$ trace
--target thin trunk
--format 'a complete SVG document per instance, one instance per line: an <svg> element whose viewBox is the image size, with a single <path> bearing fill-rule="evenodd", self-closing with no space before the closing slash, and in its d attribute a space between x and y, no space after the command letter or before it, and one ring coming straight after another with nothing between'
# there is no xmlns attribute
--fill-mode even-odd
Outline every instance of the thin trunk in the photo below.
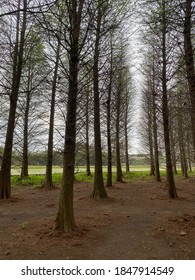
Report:
<svg viewBox="0 0 195 280"><path fill-rule="evenodd" d="M152 95L152 99L153 117L153 129L154 147L154 159L155 173L155 177L156 181L160 182L161 181L160 174L159 159L158 142L158 133L157 124L156 107L156 98L155 79L155 69L154 64L153 62L153 67L152 71L153 73L153 77L152 88L153 86Z"/></svg>
<svg viewBox="0 0 195 280"><path fill-rule="evenodd" d="M123 178L121 164L120 145L120 123L121 107L121 103L122 79L122 54L121 52L120 65L121 67L118 80L117 91L116 109L116 182L123 182L122 176Z"/></svg>
<svg viewBox="0 0 195 280"><path fill-rule="evenodd" d="M173 166L174 174L177 175L178 174L177 167L176 155L174 147L172 150L172 154Z"/></svg>
<svg viewBox="0 0 195 280"><path fill-rule="evenodd" d="M188 169L186 156L185 152L185 148L183 147L182 146L183 160L183 175L185 179L188 179L189 175L188 177Z"/></svg>
<svg viewBox="0 0 195 280"><path fill-rule="evenodd" d="M170 142L171 150L172 162L174 174L175 174L179 173L177 171L177 167L176 154L174 141L173 128L175 124L174 123L172 124L171 122L170 127L171 125L170 130Z"/></svg>
<svg viewBox="0 0 195 280"><path fill-rule="evenodd" d="M87 176L91 176L90 163L90 158L89 141L89 90L87 90L87 94L86 109L86 172Z"/></svg>
<svg viewBox="0 0 195 280"><path fill-rule="evenodd" d="M129 153L128 149L129 151L128 144L129 141L128 136L128 114L129 106L128 93L128 89L126 90L125 105L125 117L124 115L125 119L124 125L125 133L125 161L126 169L126 173L130 173L129 162Z"/></svg>
<svg viewBox="0 0 195 280"><path fill-rule="evenodd" d="M148 139L149 145L150 161L150 176L155 176L155 172L154 157L154 153L153 149L154 151L153 138L153 125L152 112L151 95L150 97L151 93L148 97Z"/></svg>
<svg viewBox="0 0 195 280"><path fill-rule="evenodd" d="M110 87L112 86L109 86L109 91L107 103L107 147L108 145L107 154L108 152L107 159L107 179L106 186L108 187L112 187L112 154L111 137L111 130L110 125L111 127L111 120L110 122L111 117L110 112L111 103L110 105L111 97L111 92Z"/></svg>
<svg viewBox="0 0 195 280"><path fill-rule="evenodd" d="M94 87L94 126L95 148L95 165L94 184L93 191L91 195L91 197L100 199L101 198L107 198L107 194L104 185L102 169L102 156L101 139L100 120L100 116L99 83L99 50L100 39L101 19L102 19L101 12L101 5L99 5L98 10L97 22L96 33L95 47L94 54L93 77Z"/></svg>
<svg viewBox="0 0 195 280"><path fill-rule="evenodd" d="M31 77L30 70L29 68L28 75L28 82L27 89L26 106L25 110L24 125L24 132L23 147L22 164L21 177L24 178L29 176L28 171L28 129L29 113L31 97Z"/></svg>
<svg viewBox="0 0 195 280"><path fill-rule="evenodd" d="M168 192L169 198L175 198L179 197L177 195L174 178L172 166L171 153L170 145L169 116L168 104L167 89L167 55L166 50L167 52L166 45L166 34L167 30L166 21L166 1L162 0L163 7L162 24L163 22L162 35L162 57L163 61L162 78L162 87L163 91L162 102L163 125L164 131L165 155L166 153L166 166L167 182Z"/></svg>
<svg viewBox="0 0 195 280"><path fill-rule="evenodd" d="M152 99L153 92L151 86L153 86L151 78L151 74L149 78L148 76L147 87L148 87L146 92L145 93L146 110L147 128L147 132L146 137L147 137L149 153L150 167L150 176L155 176L155 171L154 158L154 154L153 135L153 97Z"/></svg>
<svg viewBox="0 0 195 280"><path fill-rule="evenodd" d="M106 187L112 187L112 155L111 136L111 97L112 91L113 73L113 56L112 37L112 33L111 35L111 49L110 68L110 76L108 92L107 107L107 144L108 148L107 153L108 153L107 160L107 178Z"/></svg>
<svg viewBox="0 0 195 280"><path fill-rule="evenodd" d="M155 173L155 177L156 181L161 182L160 173L159 159L158 142L158 135L157 126L156 113L155 106L153 106L153 128L154 144L154 159Z"/></svg>
<svg viewBox="0 0 195 280"><path fill-rule="evenodd" d="M193 0L186 0L185 4L185 12L184 31L183 30L184 38L184 46L185 58L187 74L187 77L189 89L191 102L191 117L192 131L192 135L194 154L194 160L195 158L195 74L194 59L194 55L192 43L192 38L191 29L193 25L192 22L192 6Z"/></svg>
<svg viewBox="0 0 195 280"><path fill-rule="evenodd" d="M189 171L192 172L192 166L191 159L190 144L190 139L189 130L187 133L187 155L188 159Z"/></svg>
<svg viewBox="0 0 195 280"><path fill-rule="evenodd" d="M54 188L52 177L52 173L53 157L53 143L54 129L54 125L55 107L56 89L58 72L60 55L60 39L58 39L58 44L56 53L56 57L55 66L52 84L52 89L51 102L50 113L49 132L48 145L47 158L46 173L45 178L44 187L51 189Z"/></svg>
<svg viewBox="0 0 195 280"><path fill-rule="evenodd" d="M179 147L180 153L181 167L182 175L184 178L188 178L188 171L187 162L186 153L185 144L187 139L186 138L184 121L183 112L180 110L179 110L177 115L178 129ZM182 101L181 97L181 93L179 90L177 97L177 102L178 108L181 107Z"/></svg>
<svg viewBox="0 0 195 280"><path fill-rule="evenodd" d="M126 121L125 122L125 161L126 169L126 173L130 173L129 160L128 144L128 127L127 127L128 125Z"/></svg>
<svg viewBox="0 0 195 280"><path fill-rule="evenodd" d="M26 20L27 0L23 0L23 16L22 27L21 31L19 30L20 16L20 11L18 11L17 20L16 37L16 41L14 49L13 69L12 84L11 92L10 97L10 106L6 137L5 144L0 173L0 198L2 199L11 197L11 182L10 184L11 170L12 151L13 143L13 138L15 123L16 110L20 84L21 77L23 64L23 56L25 36L26 24ZM18 1L18 10L20 10L20 1Z"/></svg>
<svg viewBox="0 0 195 280"><path fill-rule="evenodd" d="M179 144L180 150L180 155L181 167L182 175L186 180L188 177L188 173L187 162L186 158L185 151L183 144L183 142L180 138Z"/></svg>

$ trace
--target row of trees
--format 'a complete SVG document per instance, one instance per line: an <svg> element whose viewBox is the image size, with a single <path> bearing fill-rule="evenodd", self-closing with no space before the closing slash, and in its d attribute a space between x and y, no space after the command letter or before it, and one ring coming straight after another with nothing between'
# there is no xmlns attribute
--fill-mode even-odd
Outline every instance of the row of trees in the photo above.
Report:
<svg viewBox="0 0 195 280"><path fill-rule="evenodd" d="M129 132L133 93L133 84L127 54L128 47L125 33L129 28L127 22L132 12L132 7L141 4L138 8L139 14L143 14L144 28L142 39L144 46L144 65L142 69L145 79L143 90L143 110L142 133L150 155L151 165L151 175L155 175L157 181L160 181L159 154L165 154L169 198L177 198L174 176L179 155L183 173L185 177L193 160L191 151L195 151L195 100L194 45L194 4L192 0L162 0L154 1L150 0L130 1L126 0L114 1L97 0L93 1L83 0L62 1L40 0L1 1L0 26L1 30L0 41L1 65L0 102L1 115L0 120L1 132L0 139L5 140L1 163L0 178L0 199L11 197L10 180L13 148L22 152L22 177L28 176L28 158L30 150L38 150L47 142L47 165L44 186L53 189L52 174L54 150L63 151L63 177L58 211L55 224L56 229L71 230L75 228L73 204L73 188L76 151L84 144L85 150L87 175L90 175L90 147L94 146L95 162L94 184L91 198L107 198L102 171L102 149L106 147L108 169L106 187L112 187L113 152L116 159L116 181L122 182L121 159L121 150L125 151L126 171L129 172Z"/></svg>
<svg viewBox="0 0 195 280"><path fill-rule="evenodd" d="M115 1L99 0L95 1L81 0L64 1L34 0L13 0L1 2L0 26L1 30L0 42L1 62L0 74L1 104L1 139L5 139L1 163L0 178L0 199L9 198L11 194L10 180L13 148L22 152L22 169L21 176L28 176L28 158L30 150L39 149L43 143L47 142L47 166L44 186L48 188L53 188L52 171L54 148L63 151L63 175L59 206L55 225L56 229L69 230L75 228L73 205L73 190L76 148L80 146L75 144L85 141L87 174L90 175L90 160L89 148L94 141L95 163L94 187L91 196L95 198L107 198L107 193L103 182L102 165L102 145L107 146L108 162L108 176L107 187L112 186L112 155L115 150L117 167L117 181L122 181L121 162L121 142L126 155L126 167L128 172L129 164L128 156L130 104L132 93L132 79L126 57L127 48L125 36L126 22L130 14L130 2L125 0Z"/></svg>
<svg viewBox="0 0 195 280"><path fill-rule="evenodd" d="M176 198L177 194L174 179L174 172L177 173L177 163L180 162L183 175L188 178L188 169L192 171L192 164L194 161L194 155L195 147L194 143L195 135L195 120L194 116L195 104L195 79L194 56L194 48L195 44L194 37L195 31L194 27L195 19L195 8L194 1L190 0L176 0L174 1L161 0L157 1L141 1L145 14L143 17L145 26L143 40L145 47L145 63L142 71L146 80L143 89L143 113L146 119L143 125L144 140L150 154L151 168L151 175L155 175L157 181L160 181L159 162L159 151L165 151L166 159L167 183L170 198Z"/></svg>

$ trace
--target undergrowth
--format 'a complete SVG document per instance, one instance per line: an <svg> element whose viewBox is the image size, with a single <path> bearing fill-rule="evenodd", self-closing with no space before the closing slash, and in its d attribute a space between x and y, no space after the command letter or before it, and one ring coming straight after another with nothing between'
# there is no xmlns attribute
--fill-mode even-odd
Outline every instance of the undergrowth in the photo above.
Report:
<svg viewBox="0 0 195 280"><path fill-rule="evenodd" d="M12 187L20 186L24 186L31 185L36 187L40 187L43 183L44 181L45 175L30 175L29 177L23 178L22 179L19 175L15 175L11 177L11 181ZM127 182L133 180L138 180L140 179L149 180L155 177L150 176L150 172L148 171L130 171L129 173L123 172L123 178L124 182ZM87 176L85 172L80 172L75 174L75 180L79 182L91 182L91 184L94 180L94 174L92 171L91 176ZM62 180L62 174L53 173L53 184L56 185L60 185ZM116 174L117 173L113 172L112 177L113 183L115 183ZM105 183L107 178L107 173L103 171L103 177ZM162 172L161 170L161 177L165 177L166 173L164 169ZM180 171L174 176L181 176L181 172Z"/></svg>
<svg viewBox="0 0 195 280"><path fill-rule="evenodd" d="M11 181L12 187L20 186L24 186L31 185L37 187L41 186L43 184L45 177L45 175L31 175L27 177L23 178L22 179L19 175L15 175L11 177ZM59 185L61 182L62 178L62 174L53 174L53 181L54 185Z"/></svg>

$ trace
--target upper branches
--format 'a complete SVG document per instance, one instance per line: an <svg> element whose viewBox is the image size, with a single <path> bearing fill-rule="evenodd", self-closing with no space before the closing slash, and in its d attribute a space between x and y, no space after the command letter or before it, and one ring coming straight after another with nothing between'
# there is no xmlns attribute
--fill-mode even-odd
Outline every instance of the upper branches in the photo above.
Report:
<svg viewBox="0 0 195 280"><path fill-rule="evenodd" d="M43 4L41 0L39 1L29 1L29 4L26 10L28 14L36 14L46 12L50 10L53 6L57 4L58 0L53 1L45 0ZM2 12L0 14L0 18L11 15L15 15L19 12L24 12L24 8L22 8L18 9L11 5L9 5L13 3L9 3L4 1L1 5ZM33 2L31 6L30 3L30 2Z"/></svg>

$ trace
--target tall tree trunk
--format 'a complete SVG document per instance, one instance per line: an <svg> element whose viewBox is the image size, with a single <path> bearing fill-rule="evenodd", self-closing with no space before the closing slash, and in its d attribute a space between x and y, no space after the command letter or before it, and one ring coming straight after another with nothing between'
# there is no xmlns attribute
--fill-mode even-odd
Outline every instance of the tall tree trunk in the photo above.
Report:
<svg viewBox="0 0 195 280"><path fill-rule="evenodd" d="M30 68L28 71L28 80L27 91L26 104L24 120L24 129L23 138L24 136L23 143L23 147L22 162L21 177L24 178L29 176L28 171L28 131L29 113L31 97L31 77Z"/></svg>
<svg viewBox="0 0 195 280"><path fill-rule="evenodd" d="M113 73L113 54L112 37L112 33L111 35L111 46L110 44L111 51L110 64L109 83L108 93L107 104L107 144L108 148L107 153L108 153L107 160L107 178L106 187L112 187L112 155L111 136L111 99L112 91Z"/></svg>
<svg viewBox="0 0 195 280"><path fill-rule="evenodd" d="M55 228L65 231L70 231L74 230L76 226L74 218L73 197L74 172L75 160L76 136L76 113L77 107L78 85L78 77L79 55L79 43L80 27L81 23L84 0L72 0L70 4L69 14L70 22L70 40L69 63L69 81L68 102L67 106L66 127L65 140L64 151L64 155L63 174L60 198L58 211L55 223ZM79 4L77 8L78 2Z"/></svg>
<svg viewBox="0 0 195 280"><path fill-rule="evenodd" d="M20 84L21 77L23 64L23 56L25 36L26 24L26 20L27 0L23 0L23 16L21 32L19 26L21 18L20 17L20 1L18 1L17 27L16 28L16 40L14 49L13 68L12 81L12 85L10 97L10 106L6 137L5 144L0 173L0 198L2 199L6 198L10 198L11 194L11 185L10 181L11 171L12 149L13 145L13 138L15 123L16 110Z"/></svg>
<svg viewBox="0 0 195 280"><path fill-rule="evenodd" d="M122 53L121 51L120 66L121 69L119 69L120 73L119 73L117 89L116 109L116 182L123 182L122 176L123 178L122 171L121 163L120 146L120 124L121 106L122 82Z"/></svg>
<svg viewBox="0 0 195 280"><path fill-rule="evenodd" d="M174 174L177 174L177 167L176 154L175 141L174 137L174 133L173 129L176 124L174 122L174 120L172 121L173 123L170 123L170 142L171 152L172 162ZM171 115L171 113L169 114ZM171 116L169 117L171 118Z"/></svg>
<svg viewBox="0 0 195 280"><path fill-rule="evenodd" d="M163 122L164 134L165 151L166 159L166 168L167 182L168 192L169 198L178 198L176 190L172 166L171 153L170 145L169 116L168 104L167 89L167 60L166 35L167 29L166 8L166 0L162 0L162 9L163 7L162 16L162 24L163 22L162 31L162 58L163 62L162 75L162 90L163 88L162 105Z"/></svg>
<svg viewBox="0 0 195 280"><path fill-rule="evenodd" d="M130 173L130 169L129 164L130 166L129 162L129 158L128 143L128 129L127 125L128 127L126 120L125 123L125 161L126 169L126 173Z"/></svg>
<svg viewBox="0 0 195 280"><path fill-rule="evenodd" d="M184 33L184 46L185 58L187 74L187 77L189 89L191 102L191 114L192 134L193 143L194 155L194 160L195 158L195 75L194 58L194 54L192 44L192 38L191 29L193 24L192 23L192 6L193 0L187 0L184 4L185 18L183 35Z"/></svg>
<svg viewBox="0 0 195 280"><path fill-rule="evenodd" d="M54 72L52 84L52 91L51 98L50 113L49 132L48 144L47 157L46 173L45 178L44 187L51 189L54 187L52 178L52 174L53 156L53 147L54 127L54 123L55 109L55 105L56 89L58 72L60 55L60 39L58 39L58 44L56 54L56 58Z"/></svg>
<svg viewBox="0 0 195 280"><path fill-rule="evenodd" d="M95 47L94 54L93 77L94 87L94 126L95 148L95 165L94 184L93 191L91 195L91 197L100 199L101 198L107 198L107 194L105 189L103 180L102 163L102 156L101 139L100 120L100 116L99 83L99 69L98 65L99 59L99 49L100 39L101 21L102 17L101 12L101 5L98 3L99 4L98 9L97 21L96 32Z"/></svg>
<svg viewBox="0 0 195 280"><path fill-rule="evenodd" d="M154 151L154 158L155 174L155 178L157 182L159 182L161 181L160 174L159 159L158 142L158 133L157 124L156 107L156 97L155 80L155 71L154 62L153 64L153 70L152 68L153 75L152 73L153 77L152 88L153 86L152 95L152 99L153 117L153 127Z"/></svg>
<svg viewBox="0 0 195 280"><path fill-rule="evenodd" d="M86 172L87 176L91 176L90 163L90 158L89 141L89 89L87 89L87 93L86 108Z"/></svg>
<svg viewBox="0 0 195 280"><path fill-rule="evenodd" d="M188 130L187 135L187 153L188 161L189 171L192 172L192 164L191 159L190 144L190 135L188 134L190 134Z"/></svg>
<svg viewBox="0 0 195 280"><path fill-rule="evenodd" d="M153 114L152 94L153 94L152 91L149 90L147 93L147 127L148 131L147 132L149 148L150 164L150 176L155 176L155 172L154 157L154 153L153 136ZM150 85L151 81L149 81L148 89L149 87L150 89Z"/></svg>
<svg viewBox="0 0 195 280"><path fill-rule="evenodd" d="M187 179L188 177L188 172L187 163L185 147L185 132L184 123L184 119L182 115L182 111L179 111L177 115L178 117L178 128L179 144L180 156L181 166L182 176ZM178 107L181 107L182 102L181 98L181 94L179 91L178 96Z"/></svg>
<svg viewBox="0 0 195 280"><path fill-rule="evenodd" d="M111 137L111 113L110 115L111 109L111 103L110 105L111 97L111 85L109 85L109 90L107 104L107 148L108 146L107 153L108 153L107 158L107 179L106 186L108 187L112 187L112 154Z"/></svg>
<svg viewBox="0 0 195 280"><path fill-rule="evenodd" d="M180 149L181 165L182 175L186 180L188 177L188 171L187 162L186 158L185 151L182 141L180 141Z"/></svg>
<svg viewBox="0 0 195 280"><path fill-rule="evenodd" d="M150 176L155 176L155 172L154 157L154 153L153 149L154 151L153 138L153 128L152 130L153 124L152 120L151 101L149 97L149 104L148 121L148 138L149 144L150 160Z"/></svg>
<svg viewBox="0 0 195 280"><path fill-rule="evenodd" d="M156 181L161 182L160 173L159 159L158 142L158 134L157 127L156 110L154 105L153 108L153 128L154 144L154 159L155 173L155 177Z"/></svg>
<svg viewBox="0 0 195 280"><path fill-rule="evenodd" d="M126 102L125 107L125 114L124 118L125 118L124 124L125 136L125 161L126 169L126 173L129 173L130 172L129 163L129 147L128 149L129 145L128 132L128 116L129 106L128 89L126 89L125 104Z"/></svg>

